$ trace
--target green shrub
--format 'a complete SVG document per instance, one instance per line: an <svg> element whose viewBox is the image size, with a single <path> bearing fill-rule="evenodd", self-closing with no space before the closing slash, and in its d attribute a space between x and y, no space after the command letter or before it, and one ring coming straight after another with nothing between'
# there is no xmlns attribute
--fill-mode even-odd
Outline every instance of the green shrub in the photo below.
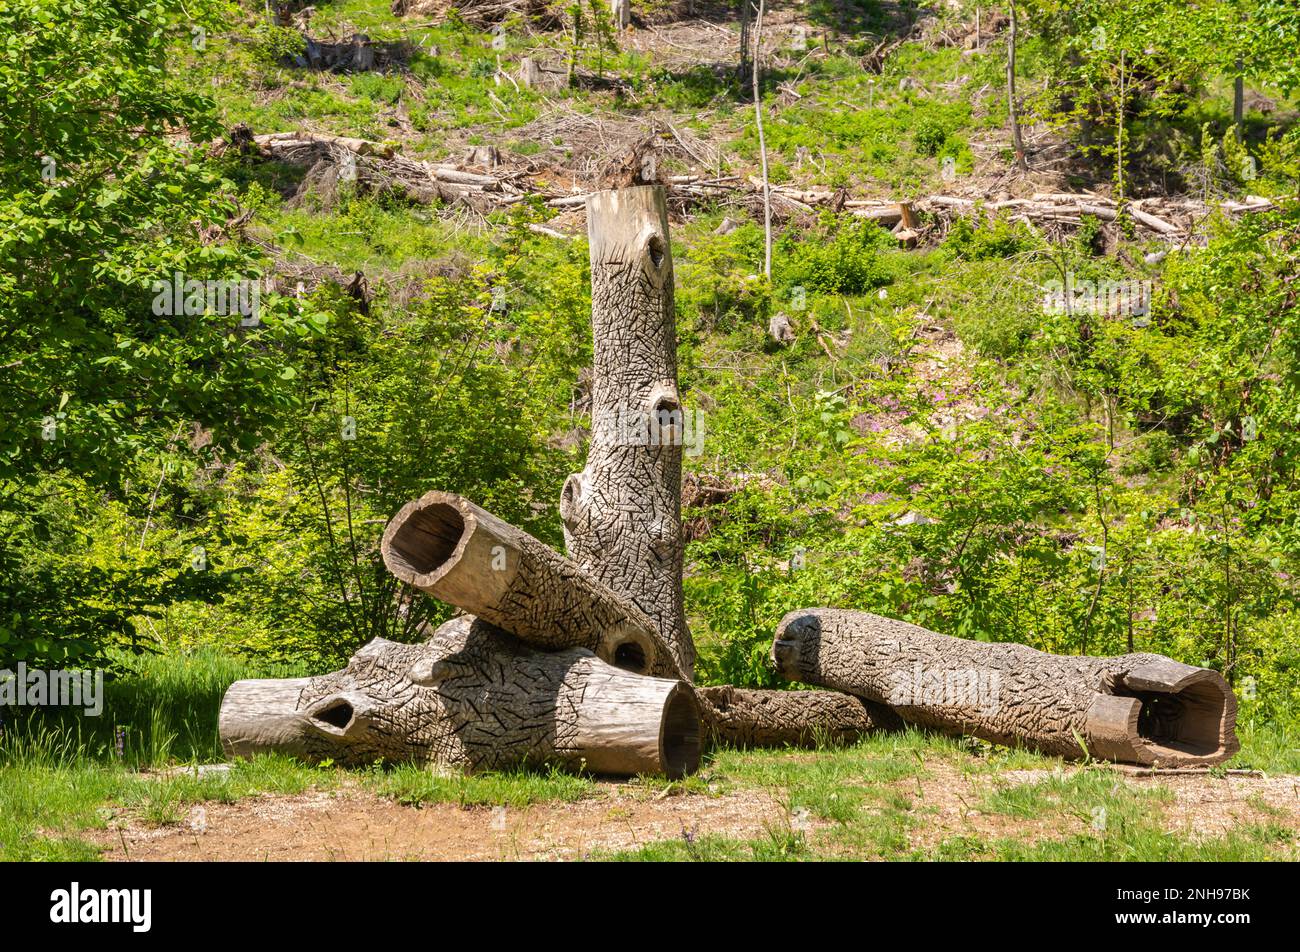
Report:
<svg viewBox="0 0 1300 952"><path fill-rule="evenodd" d="M778 246L779 260L776 270L780 284L787 287L800 286L810 293L860 294L888 283L893 275L892 267L885 261L884 252L896 244L888 232L872 222L846 215L825 217L817 231L801 237L784 236Z"/></svg>

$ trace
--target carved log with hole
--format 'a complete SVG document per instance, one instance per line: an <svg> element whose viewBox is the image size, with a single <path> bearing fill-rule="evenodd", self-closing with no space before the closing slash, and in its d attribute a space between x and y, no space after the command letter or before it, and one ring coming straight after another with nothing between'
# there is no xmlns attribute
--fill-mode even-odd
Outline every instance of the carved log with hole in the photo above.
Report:
<svg viewBox="0 0 1300 952"><path fill-rule="evenodd" d="M688 774L698 767L703 743L770 747L846 743L909 723L1069 757L1091 757L1162 766L1217 764L1235 753L1235 698L1221 675L1150 654L1105 658L1051 656L1020 645L969 642L860 612L812 608L787 615L776 633L772 659L783 678L832 690L792 691L694 686L695 652L683 604L682 462L685 420L677 382L672 261L664 190L656 185L598 192L587 199L594 349L592 435L586 467L564 481L559 500L567 557L460 496L435 490L405 505L388 524L380 546L387 569L409 585L464 612L414 645L375 640L357 651L345 669L313 678L238 681L227 691L219 714L222 743L233 756L274 750L346 764L412 761L475 769L551 764L603 774Z"/></svg>

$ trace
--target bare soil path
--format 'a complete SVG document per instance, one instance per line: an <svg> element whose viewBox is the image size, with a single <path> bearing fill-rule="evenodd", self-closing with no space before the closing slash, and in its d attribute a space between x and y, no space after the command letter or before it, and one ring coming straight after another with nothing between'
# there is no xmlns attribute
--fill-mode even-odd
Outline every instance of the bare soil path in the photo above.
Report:
<svg viewBox="0 0 1300 952"><path fill-rule="evenodd" d="M834 824L799 811L792 817L783 789L744 787L717 794L650 795L632 784L603 784L596 796L574 802L548 802L517 808L442 804L407 806L357 787L292 795L259 795L230 804L212 803L192 807L182 823L153 827L126 812L93 836L108 860L295 860L580 860L598 853L634 849L658 841L709 835L748 840L796 827L813 841ZM1014 838L1032 842L1079 833L1088 820L1068 811L1019 816L979 809L989 793L1070 776L1077 769L1008 771L1000 774L969 774L948 763L928 762L924 774L888 785L911 800L916 820L908 837L910 847L925 853L949 837ZM1272 822L1300 833L1300 777L1195 773L1150 775L1115 769L1113 782L1142 790L1164 787L1163 819L1170 834L1195 840L1223 835L1241 825Z"/></svg>

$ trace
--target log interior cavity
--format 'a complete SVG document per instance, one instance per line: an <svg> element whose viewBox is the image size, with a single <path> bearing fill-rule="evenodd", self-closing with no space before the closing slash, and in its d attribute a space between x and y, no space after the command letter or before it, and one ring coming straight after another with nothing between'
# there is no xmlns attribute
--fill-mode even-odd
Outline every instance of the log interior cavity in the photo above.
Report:
<svg viewBox="0 0 1300 952"><path fill-rule="evenodd" d="M1231 692L1216 684L1213 679L1206 678L1168 692L1148 690L1130 691L1121 688L1116 690L1117 695L1133 697L1140 703L1137 724L1138 737L1149 748L1156 759L1207 758L1221 754L1225 749L1225 734L1231 734L1235 726L1235 702L1231 698Z"/></svg>
<svg viewBox="0 0 1300 952"><path fill-rule="evenodd" d="M677 779L692 773L698 768L701 752L701 733L699 708L691 690L686 687L678 687L668 698L661 730L660 756L666 775L672 779Z"/></svg>
<svg viewBox="0 0 1300 952"><path fill-rule="evenodd" d="M448 503L436 503L412 512L401 524L391 538L389 554L390 570L401 577L404 570L411 578L429 576L445 565L453 556L465 530L465 520L455 506Z"/></svg>

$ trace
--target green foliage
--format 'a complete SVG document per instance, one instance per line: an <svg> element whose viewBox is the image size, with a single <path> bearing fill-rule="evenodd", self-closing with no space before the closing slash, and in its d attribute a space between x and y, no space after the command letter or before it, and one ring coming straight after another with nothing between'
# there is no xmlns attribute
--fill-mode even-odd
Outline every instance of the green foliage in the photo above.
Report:
<svg viewBox="0 0 1300 952"><path fill-rule="evenodd" d="M978 223L977 219L960 215L954 220L942 246L951 257L975 261L1011 258L1036 248L1039 242L1024 223L1010 221L1004 216L999 216L988 223Z"/></svg>
<svg viewBox="0 0 1300 952"><path fill-rule="evenodd" d="M263 66L274 67L293 63L296 59L304 55L306 50L305 39L299 31L268 23L261 23L252 36L252 48L255 59Z"/></svg>
<svg viewBox="0 0 1300 952"><path fill-rule="evenodd" d="M159 309L160 291L174 280L258 282L262 265L248 250L205 237L238 211L220 176L189 147L176 144L178 130L194 142L213 137L218 127L209 102L177 80L174 49L189 40L191 23L214 25L218 8L204 3L190 10L174 0L65 4L20 0L0 10L7 55L0 73L0 363L0 560L6 570L0 610L8 637L3 653L32 661L94 659L113 633L130 634L129 614L185 596L189 578L95 566L78 575L72 562L30 556L29 546L45 543L39 500L69 481L107 492L125 485L141 462L170 448L184 429L197 424L207 435L201 458L251 450L263 439L262 426L292 402L284 385L294 373L285 356L317 329L312 316L265 294L256 324L189 298ZM102 597L111 590L122 595L116 607L104 610ZM71 604L66 610L50 596L65 591Z"/></svg>
<svg viewBox="0 0 1300 952"><path fill-rule="evenodd" d="M377 103L394 104L400 99L405 88L404 82L397 76L387 76L377 73L363 73L352 77L350 84L351 93L355 96L362 97Z"/></svg>
<svg viewBox="0 0 1300 952"><path fill-rule="evenodd" d="M913 133L913 145L918 153L929 156L935 156L948 140L948 130L935 118L926 116Z"/></svg>
<svg viewBox="0 0 1300 952"><path fill-rule="evenodd" d="M837 217L829 214L819 222L817 231L805 237L798 237L788 232L778 244L780 266L773 277L785 287L800 286L810 293L861 294L887 283L893 278L892 263L884 253L896 244L888 232L872 222L850 216Z"/></svg>
<svg viewBox="0 0 1300 952"><path fill-rule="evenodd" d="M738 327L753 326L766 311L771 291L760 279L763 257L763 231L756 223L746 222L725 235L702 233L693 243L674 246L675 270L681 277L676 295L676 301L682 324L695 327L702 331L732 331Z"/></svg>

